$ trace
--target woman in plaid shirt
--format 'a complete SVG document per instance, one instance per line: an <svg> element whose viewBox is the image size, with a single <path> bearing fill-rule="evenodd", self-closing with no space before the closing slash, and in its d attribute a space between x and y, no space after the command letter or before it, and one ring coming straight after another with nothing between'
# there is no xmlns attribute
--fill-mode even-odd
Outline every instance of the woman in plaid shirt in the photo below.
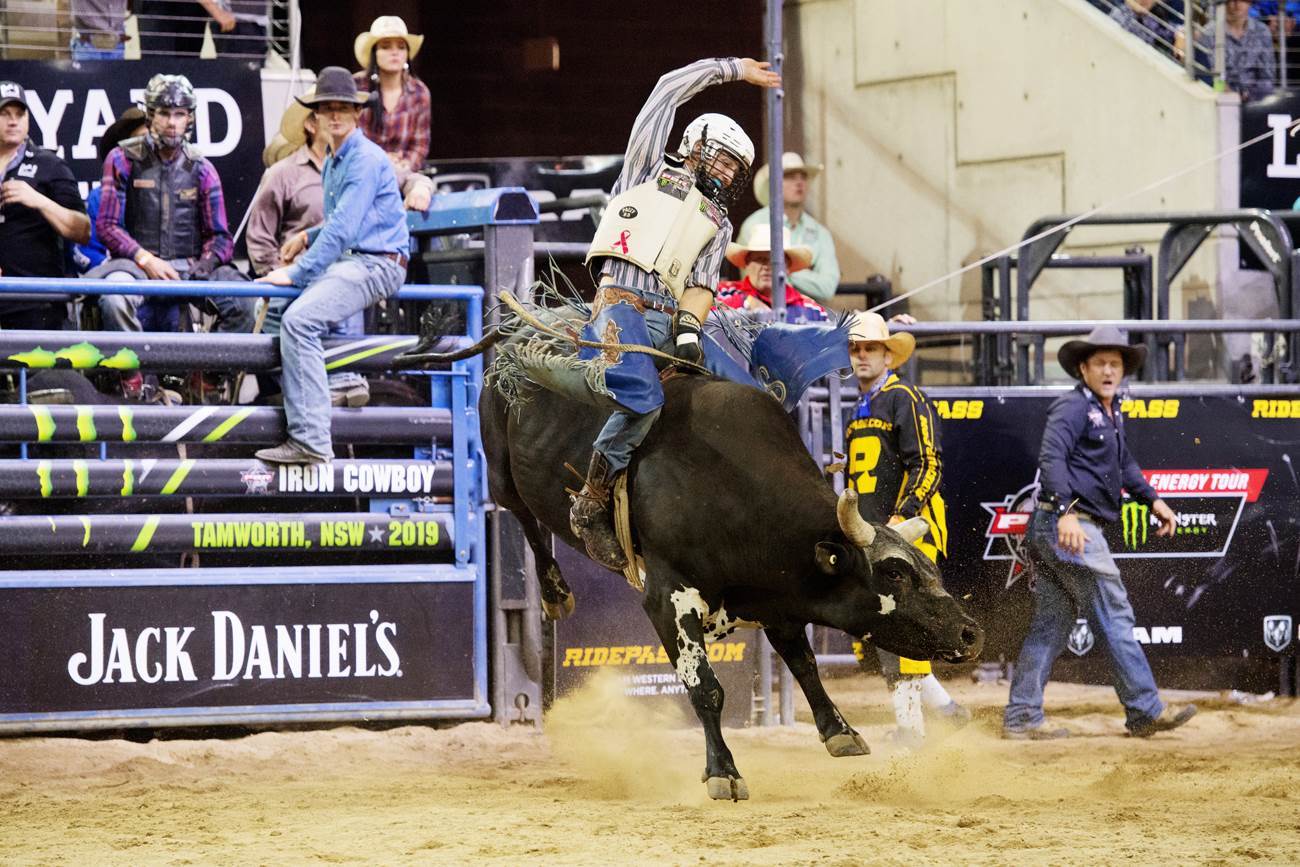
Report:
<svg viewBox="0 0 1300 867"><path fill-rule="evenodd" d="M365 135L385 151L395 166L399 188L409 173L419 171L427 158L431 133L431 100L429 88L410 71L409 61L418 55L424 36L409 34L403 20L396 16L382 16L375 19L368 31L358 35L354 43L354 55L364 71L355 73L354 77L359 91L377 93L360 113L359 124Z"/></svg>

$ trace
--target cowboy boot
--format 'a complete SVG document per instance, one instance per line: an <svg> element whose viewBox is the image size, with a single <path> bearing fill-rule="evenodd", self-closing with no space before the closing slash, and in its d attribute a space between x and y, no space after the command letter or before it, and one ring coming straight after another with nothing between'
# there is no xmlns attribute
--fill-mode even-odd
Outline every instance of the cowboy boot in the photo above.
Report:
<svg viewBox="0 0 1300 867"><path fill-rule="evenodd" d="M614 571L621 571L627 564L627 560L616 534L611 509L613 483L619 473L611 471L608 461L600 451L593 451L584 485L581 491L571 495L572 503L570 514L571 529L584 543L589 556L598 563Z"/></svg>

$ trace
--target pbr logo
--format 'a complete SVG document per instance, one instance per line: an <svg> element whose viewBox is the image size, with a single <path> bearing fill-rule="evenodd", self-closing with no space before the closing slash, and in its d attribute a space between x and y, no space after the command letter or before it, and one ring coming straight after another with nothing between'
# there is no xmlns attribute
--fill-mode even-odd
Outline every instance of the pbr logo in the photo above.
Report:
<svg viewBox="0 0 1300 867"><path fill-rule="evenodd" d="M1037 473L1033 482L1001 500L981 503L982 508L990 514L990 524L986 531L987 543L984 559L1010 559L1011 563L1006 580L1006 589L1013 587L1028 564L1024 547L1024 536L1037 501L1039 486Z"/></svg>
<svg viewBox="0 0 1300 867"><path fill-rule="evenodd" d="M1095 638L1086 619L1081 618L1076 620L1075 626L1071 629L1067 644L1068 649L1077 656L1086 655L1094 646Z"/></svg>
<svg viewBox="0 0 1300 867"><path fill-rule="evenodd" d="M1290 644L1291 640L1292 619L1290 615L1272 615L1264 617L1263 624L1264 642L1268 648L1276 652L1280 652Z"/></svg>

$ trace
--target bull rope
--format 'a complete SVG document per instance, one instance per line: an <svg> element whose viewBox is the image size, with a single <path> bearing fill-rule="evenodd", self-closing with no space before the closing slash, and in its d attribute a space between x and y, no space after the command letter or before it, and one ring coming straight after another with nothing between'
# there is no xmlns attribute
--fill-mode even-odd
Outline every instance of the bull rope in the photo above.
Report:
<svg viewBox="0 0 1300 867"><path fill-rule="evenodd" d="M1275 129L1270 130L1212 156L1205 158L1111 201L1095 207L1059 224L924 284L869 308L867 312L877 312L977 268L1059 231L1069 228L1101 212L1110 210L1129 199L1154 190L1205 166L1216 163L1231 155L1271 137L1275 134ZM1300 126L1300 117L1287 126L1290 136L1295 136Z"/></svg>
<svg viewBox="0 0 1300 867"><path fill-rule="evenodd" d="M634 344L613 344L596 341L587 340L573 334L566 334L550 327L529 313L523 305L507 290L501 290L498 295L499 299L527 325L544 334L566 342L571 342L575 347L599 349L603 352L637 352L663 359L679 367L684 367L706 375L712 375L712 371L701 365L677 357L653 348Z"/></svg>

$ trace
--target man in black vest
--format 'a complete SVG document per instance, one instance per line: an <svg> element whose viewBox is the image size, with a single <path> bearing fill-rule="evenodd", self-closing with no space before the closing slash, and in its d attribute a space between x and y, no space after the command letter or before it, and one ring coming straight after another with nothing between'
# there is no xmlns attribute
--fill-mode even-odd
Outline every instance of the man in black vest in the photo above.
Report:
<svg viewBox="0 0 1300 867"><path fill-rule="evenodd" d="M84 242L89 239L90 224L69 166L52 151L36 147L28 138L30 118L24 89L14 81L0 81L0 273L8 276L65 277L63 241ZM0 327L7 329L60 329L67 318L66 301L0 301Z"/></svg>
<svg viewBox="0 0 1300 867"><path fill-rule="evenodd" d="M186 141L196 102L192 85L183 75L154 75L146 89L145 104L149 129L143 136L124 140L105 159L100 208L96 223L96 233L112 257L85 275L89 278L179 280L246 280L231 264L234 240L228 227L220 179L213 166ZM106 330L143 331L139 310L152 330L175 330L175 303L157 298L146 304L139 295L102 295L99 303ZM215 297L207 300L216 309L219 332L248 332L252 330L254 302L251 298Z"/></svg>

